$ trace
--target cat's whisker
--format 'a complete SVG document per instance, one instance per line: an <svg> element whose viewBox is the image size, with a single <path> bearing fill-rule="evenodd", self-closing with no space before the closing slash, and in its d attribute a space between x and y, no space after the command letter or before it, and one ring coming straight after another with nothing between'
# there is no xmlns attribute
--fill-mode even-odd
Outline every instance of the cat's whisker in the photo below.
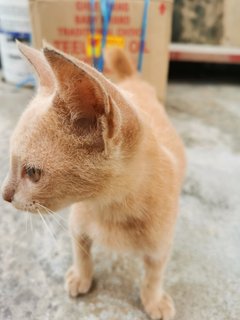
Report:
<svg viewBox="0 0 240 320"><path fill-rule="evenodd" d="M33 233L33 229L32 216L30 212L28 210L27 212L29 217L30 223L31 232Z"/></svg>
<svg viewBox="0 0 240 320"><path fill-rule="evenodd" d="M68 225L68 219L64 219L59 213L50 211L53 213L51 214L55 214L53 215L58 216L58 218Z"/></svg>
<svg viewBox="0 0 240 320"><path fill-rule="evenodd" d="M29 232L28 231L28 214L26 211L25 216L25 233Z"/></svg>
<svg viewBox="0 0 240 320"><path fill-rule="evenodd" d="M31 228L30 221L31 217L29 211L27 211L28 221L29 231Z"/></svg>
<svg viewBox="0 0 240 320"><path fill-rule="evenodd" d="M47 213L49 213L52 218L53 216L53 219L57 222L59 226L61 226L64 231L68 231L68 228L61 223L55 215L50 212Z"/></svg>
<svg viewBox="0 0 240 320"><path fill-rule="evenodd" d="M57 241L51 229L48 225L43 216L39 210L37 210L43 222L43 223L50 234L55 242L58 247Z"/></svg>
<svg viewBox="0 0 240 320"><path fill-rule="evenodd" d="M62 224L58 219L61 217L59 216L55 213L53 213L53 211L42 205L38 203L39 206L46 210L46 212L50 214L51 218L52 216L53 218L63 230L68 232L69 235L69 232L67 231L69 231L67 227ZM80 244L78 239L71 234L70 235L71 239L74 240L75 240L76 245L82 250L84 251L87 256L91 256L89 254L81 244ZM64 218L63 220L65 221Z"/></svg>
<svg viewBox="0 0 240 320"><path fill-rule="evenodd" d="M53 217L56 222L62 227L64 231L68 231L68 229L56 218L55 214L54 214L46 207L39 204L51 217Z"/></svg>
<svg viewBox="0 0 240 320"><path fill-rule="evenodd" d="M60 220L65 224L68 226L68 220L63 218L59 213L57 213L49 212L52 213L55 217L56 215L59 219Z"/></svg>
<svg viewBox="0 0 240 320"><path fill-rule="evenodd" d="M85 249L79 242L79 240L71 234L70 235L71 239L75 241L76 245L88 256L90 256L88 252ZM57 218L56 215L52 214L54 213L49 212L49 213L55 220L59 225L60 226L61 226L63 230L68 232L68 234L69 234L68 230L69 231Z"/></svg>
<svg viewBox="0 0 240 320"><path fill-rule="evenodd" d="M31 224L32 232L34 232L33 222L32 217L31 215Z"/></svg>
<svg viewBox="0 0 240 320"><path fill-rule="evenodd" d="M47 211L49 213L51 213L58 216L58 218L65 222L66 223L68 223L68 221L61 216L56 212L53 211L47 207L42 205L39 203L36 204L41 207Z"/></svg>

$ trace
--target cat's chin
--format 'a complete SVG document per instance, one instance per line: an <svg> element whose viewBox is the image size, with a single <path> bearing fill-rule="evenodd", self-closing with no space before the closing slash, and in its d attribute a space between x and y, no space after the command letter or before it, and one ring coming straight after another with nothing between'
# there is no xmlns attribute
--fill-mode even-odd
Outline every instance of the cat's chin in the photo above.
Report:
<svg viewBox="0 0 240 320"><path fill-rule="evenodd" d="M25 204L20 203L16 201L12 201L12 204L15 209L22 211L33 213L35 214L39 212L40 210L40 213L47 213L45 212L47 211L33 203Z"/></svg>
<svg viewBox="0 0 240 320"><path fill-rule="evenodd" d="M54 208L54 211L53 209L46 206L42 204L35 202L35 201L28 203L23 204L16 201L13 201L12 204L17 210L28 212L34 214L52 214L59 209Z"/></svg>

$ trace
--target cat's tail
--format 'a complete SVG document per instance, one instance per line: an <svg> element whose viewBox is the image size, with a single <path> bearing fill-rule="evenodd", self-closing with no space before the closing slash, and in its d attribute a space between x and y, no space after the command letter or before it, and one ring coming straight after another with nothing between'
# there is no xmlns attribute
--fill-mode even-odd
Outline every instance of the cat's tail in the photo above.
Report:
<svg viewBox="0 0 240 320"><path fill-rule="evenodd" d="M122 49L118 47L112 47L106 49L104 54L107 66L117 77L120 81L132 76L136 74L136 70L130 58L126 52Z"/></svg>

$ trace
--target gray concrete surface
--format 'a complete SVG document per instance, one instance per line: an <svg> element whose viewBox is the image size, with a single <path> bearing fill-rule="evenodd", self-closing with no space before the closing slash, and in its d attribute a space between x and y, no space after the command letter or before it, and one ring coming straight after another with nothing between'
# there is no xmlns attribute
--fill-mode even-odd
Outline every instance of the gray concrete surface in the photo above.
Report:
<svg viewBox="0 0 240 320"><path fill-rule="evenodd" d="M187 177L182 195L180 214L178 222L174 249L166 277L166 287L175 300L177 311L176 320L240 320L240 314L240 144L240 87L228 85L204 85L181 83L171 83L168 90L167 109L173 121L186 143L189 163ZM70 240L66 230L67 210L48 220L56 239L52 239L38 216L31 216L31 223L26 213L19 212L0 199L0 320L7 320L46 320L141 320L148 319L142 308L139 298L139 286L143 270L141 261L133 257L108 252L101 248L94 247L95 273L95 285L91 293L76 300L68 298L63 287L64 274L71 262L71 251ZM0 184L7 171L8 165L8 140L18 118L33 93L27 89L16 92L13 87L0 83Z"/></svg>

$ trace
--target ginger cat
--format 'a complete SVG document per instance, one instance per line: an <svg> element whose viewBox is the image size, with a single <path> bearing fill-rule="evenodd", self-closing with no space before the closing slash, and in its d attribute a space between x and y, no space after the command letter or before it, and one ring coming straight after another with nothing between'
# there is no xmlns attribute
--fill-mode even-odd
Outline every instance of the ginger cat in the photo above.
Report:
<svg viewBox="0 0 240 320"><path fill-rule="evenodd" d="M148 315L153 319L169 320L174 317L175 311L172 299L163 289L163 274L171 251L178 208L179 197L185 169L185 156L183 144L170 122L163 107L158 101L153 88L141 79L123 52L117 49L110 51L108 55L109 64L119 77L120 82L117 87L92 67L47 45L42 52L19 43L19 49L34 67L39 79L39 89L20 119L11 139L11 155L10 170L3 187L3 198L12 203L17 209L46 213L44 206L54 211L73 204L72 212L70 216L70 226L73 237L74 261L66 276L66 287L71 297L88 292L92 284L93 270L90 250L93 240L115 250L126 250L138 255L144 260L145 276L141 290L141 300Z"/></svg>

